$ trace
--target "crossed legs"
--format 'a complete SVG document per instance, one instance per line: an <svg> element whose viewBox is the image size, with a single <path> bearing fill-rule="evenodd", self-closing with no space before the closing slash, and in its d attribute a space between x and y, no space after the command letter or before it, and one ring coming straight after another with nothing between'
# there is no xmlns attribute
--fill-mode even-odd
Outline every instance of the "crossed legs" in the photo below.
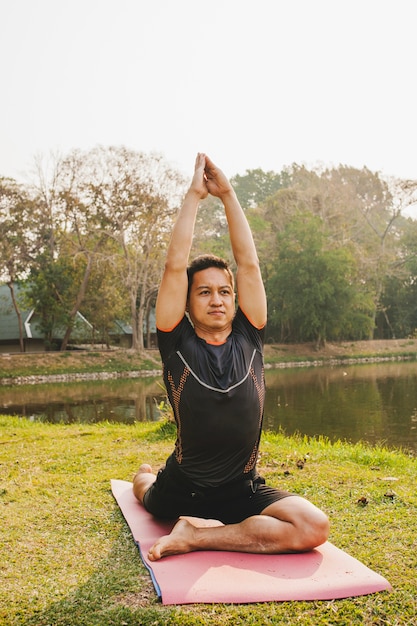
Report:
<svg viewBox="0 0 417 626"><path fill-rule="evenodd" d="M159 538L149 551L148 557L152 562L166 556L200 550L221 550L271 554L301 552L309 551L326 541L329 533L329 521L325 514L306 499L298 496L290 496L275 502L263 510L261 514L247 518L240 523L225 525L218 521L189 517L180 517L170 534ZM134 478L133 490L136 497L141 503L146 492L156 479L149 465L143 464Z"/></svg>

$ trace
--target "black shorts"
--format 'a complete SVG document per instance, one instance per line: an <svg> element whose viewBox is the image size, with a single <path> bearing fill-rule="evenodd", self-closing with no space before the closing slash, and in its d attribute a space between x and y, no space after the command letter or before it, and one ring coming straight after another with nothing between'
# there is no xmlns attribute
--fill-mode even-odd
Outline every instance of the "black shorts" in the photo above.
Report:
<svg viewBox="0 0 417 626"><path fill-rule="evenodd" d="M160 470L154 483L145 494L143 502L145 509L157 518L173 520L181 516L191 516L208 519L216 519L225 524L238 523L251 516L258 515L267 507L277 501L294 494L267 486L264 479L257 474L249 479L218 487L210 488L194 487L175 467L168 463L166 467Z"/></svg>

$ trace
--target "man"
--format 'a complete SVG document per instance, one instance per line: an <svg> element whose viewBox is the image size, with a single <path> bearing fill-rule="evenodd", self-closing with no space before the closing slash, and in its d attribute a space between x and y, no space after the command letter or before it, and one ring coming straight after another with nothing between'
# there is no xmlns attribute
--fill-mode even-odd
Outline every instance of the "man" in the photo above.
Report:
<svg viewBox="0 0 417 626"><path fill-rule="evenodd" d="M196 159L194 176L173 229L156 306L156 318L159 346L164 366L164 380L177 425L177 438L174 451L156 477L149 465L143 463L134 479L133 488L136 498L157 518L179 519L170 535L162 537L151 547L148 556L152 562L168 555L200 550L221 550L260 553L285 553L307 551L325 542L328 536L329 524L325 514L304 498L266 486L256 469L263 414L264 382L262 347L267 314L266 298L257 255L250 228L232 186L222 171L204 154L199 153ZM224 260L210 256L199 257L187 267L199 202L209 193L221 199L225 209L232 249L237 268L236 276L238 308L236 312L233 275Z"/></svg>

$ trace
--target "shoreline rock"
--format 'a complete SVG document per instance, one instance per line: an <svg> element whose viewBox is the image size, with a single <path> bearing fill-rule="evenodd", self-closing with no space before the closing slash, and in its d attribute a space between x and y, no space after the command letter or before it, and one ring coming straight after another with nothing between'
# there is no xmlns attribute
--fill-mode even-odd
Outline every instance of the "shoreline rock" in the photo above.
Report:
<svg viewBox="0 0 417 626"><path fill-rule="evenodd" d="M79 382L99 380L106 380L124 378L135 379L133 378L156 377L162 375L162 370L139 370L137 371L109 372L97 372L75 373L41 375L19 376L0 379L0 386L15 385L25 385L49 383L70 382Z"/></svg>

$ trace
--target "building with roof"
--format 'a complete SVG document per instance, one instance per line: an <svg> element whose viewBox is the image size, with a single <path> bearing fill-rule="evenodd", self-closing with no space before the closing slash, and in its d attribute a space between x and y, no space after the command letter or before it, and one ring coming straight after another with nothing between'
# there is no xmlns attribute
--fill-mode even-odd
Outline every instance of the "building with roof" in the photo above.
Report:
<svg viewBox="0 0 417 626"><path fill-rule="evenodd" d="M0 353L17 353L21 351L20 346L19 319L13 304L9 285L0 285ZM47 344L35 309L27 306L23 297L22 291L17 284L13 286L22 321L23 341L24 352L41 352L51 349ZM92 325L78 312L71 337L73 341L91 341L92 333ZM62 328L57 330L53 340L53 349L59 349L66 329Z"/></svg>

